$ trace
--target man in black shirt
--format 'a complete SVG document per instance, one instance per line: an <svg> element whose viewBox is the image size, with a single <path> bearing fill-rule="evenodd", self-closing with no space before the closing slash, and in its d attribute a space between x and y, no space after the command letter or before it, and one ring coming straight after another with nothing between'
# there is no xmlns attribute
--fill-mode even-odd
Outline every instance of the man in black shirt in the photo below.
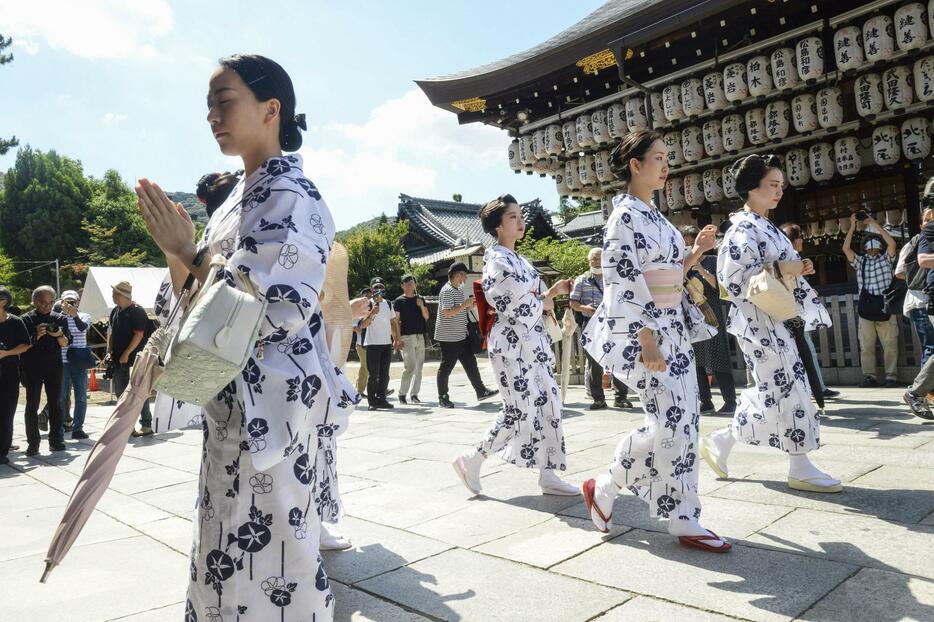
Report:
<svg viewBox="0 0 934 622"><path fill-rule="evenodd" d="M401 338L398 345L401 349L404 363L404 369L401 377L399 399L400 403L406 404L411 385L411 402L416 405L421 403L418 397L422 376L422 370L425 358L425 337L429 312L424 300L416 291L416 281L414 275L407 274L402 277L403 294L394 301L395 320L400 327Z"/></svg>
<svg viewBox="0 0 934 622"><path fill-rule="evenodd" d="M115 305L110 315L110 328L108 338L108 351L107 355L114 366L113 379L115 393L118 399L129 383L130 371L138 352L142 350L146 343L145 334L149 320L145 310L132 300L132 286L127 280L112 286L112 299ZM141 430L132 432L133 437L153 435L152 418L148 400L144 400L141 411Z"/></svg>
<svg viewBox="0 0 934 622"><path fill-rule="evenodd" d="M0 287L0 464L6 464L10 461L7 456L12 446L14 416L19 396L19 359L21 354L29 349L31 341L22 318L7 312L14 299L7 288Z"/></svg>
<svg viewBox="0 0 934 622"><path fill-rule="evenodd" d="M43 386L45 390L49 420L48 442L51 451L62 451L66 449L64 442L61 403L63 368L61 349L69 345L72 339L65 316L52 310L56 295L55 289L48 286L42 286L33 291L32 300L35 309L23 315L22 319L32 344L31 348L22 355L21 365L26 391L25 422L28 447L25 455L31 456L39 453L40 435L38 413Z"/></svg>

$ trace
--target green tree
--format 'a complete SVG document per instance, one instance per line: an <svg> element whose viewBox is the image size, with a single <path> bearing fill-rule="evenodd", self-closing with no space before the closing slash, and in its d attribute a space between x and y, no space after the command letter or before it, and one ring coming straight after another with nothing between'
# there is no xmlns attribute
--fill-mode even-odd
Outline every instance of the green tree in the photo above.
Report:
<svg viewBox="0 0 934 622"><path fill-rule="evenodd" d="M577 240L557 240L551 237L547 237L533 240L530 230L517 245L517 252L523 255L532 261L547 261L553 268L559 272L562 278L573 278L589 269L587 256L590 250L589 246Z"/></svg>
<svg viewBox="0 0 934 622"><path fill-rule="evenodd" d="M561 198L558 207L553 213L565 225L581 213L600 209L600 202L592 199L577 199Z"/></svg>
<svg viewBox="0 0 934 622"><path fill-rule="evenodd" d="M1 252L0 253L0 285L7 286L12 280L15 270L12 260Z"/></svg>
<svg viewBox="0 0 934 622"><path fill-rule="evenodd" d="M0 66L12 62L14 58L12 54L4 53L4 50L12 44L12 39L9 37L5 37L0 33ZM11 149L17 147L19 143L15 136L10 139L6 139L0 138L0 156L4 155Z"/></svg>
<svg viewBox="0 0 934 622"><path fill-rule="evenodd" d="M348 286L352 297L369 284L372 278L378 276L383 279L387 287L387 296L394 298L401 294L401 277L406 273L412 273L419 282L421 291L425 292L434 291L437 284L429 275L431 268L426 265L408 265L406 261L403 240L408 231L408 221L401 221L396 223L384 222L373 228L359 228L351 230L340 240L347 249L349 258L348 275Z"/></svg>
<svg viewBox="0 0 934 622"><path fill-rule="evenodd" d="M89 246L80 250L90 264L113 266L137 266L143 264L164 265L164 257L152 239L138 210L136 194L125 184L117 171L111 169L106 171L102 179L89 179L92 195L87 213L82 223L82 228L88 236Z"/></svg>
<svg viewBox="0 0 934 622"><path fill-rule="evenodd" d="M18 151L15 164L4 174L3 191L0 195L0 249L13 260L32 261L57 259L68 262L79 258L78 248L87 247L88 237L81 225L87 213L92 189L84 176L80 162L59 155L53 151L44 153L27 146ZM30 283L54 277L53 269L34 271L21 277Z"/></svg>

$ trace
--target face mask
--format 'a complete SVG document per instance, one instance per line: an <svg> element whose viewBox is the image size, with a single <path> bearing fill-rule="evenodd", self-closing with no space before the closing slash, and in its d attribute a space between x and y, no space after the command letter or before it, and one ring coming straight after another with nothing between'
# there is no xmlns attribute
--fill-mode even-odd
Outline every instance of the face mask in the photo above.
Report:
<svg viewBox="0 0 934 622"><path fill-rule="evenodd" d="M597 268L592 267L591 270L592 274L597 275L602 275L603 269L602 271L602 267L595 267Z"/></svg>

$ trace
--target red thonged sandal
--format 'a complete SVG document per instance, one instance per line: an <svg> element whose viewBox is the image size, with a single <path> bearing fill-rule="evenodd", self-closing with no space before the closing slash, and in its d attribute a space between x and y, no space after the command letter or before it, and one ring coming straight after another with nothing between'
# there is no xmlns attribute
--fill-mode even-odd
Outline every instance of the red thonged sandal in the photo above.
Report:
<svg viewBox="0 0 934 622"><path fill-rule="evenodd" d="M678 539L681 545L701 550L706 552L719 553L727 553L732 547L732 545L718 536L713 532L708 530L708 535L690 536L679 536ZM713 546L706 543L710 541L720 541L724 544L720 546Z"/></svg>
<svg viewBox="0 0 934 622"><path fill-rule="evenodd" d="M603 533L608 533L611 515L605 516L596 503L595 498L595 479L588 479L582 485L582 491L587 509L594 524L598 530Z"/></svg>

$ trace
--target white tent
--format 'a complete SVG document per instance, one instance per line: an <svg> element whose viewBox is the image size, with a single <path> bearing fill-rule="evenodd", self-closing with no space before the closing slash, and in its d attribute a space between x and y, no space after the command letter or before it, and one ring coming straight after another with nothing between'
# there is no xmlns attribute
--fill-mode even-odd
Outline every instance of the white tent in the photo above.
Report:
<svg viewBox="0 0 934 622"><path fill-rule="evenodd" d="M109 318L110 311L114 306L112 299L112 286L124 280L131 283L133 290L133 300L152 314L158 291L168 271L166 268L94 267L90 267L81 298L79 310L90 314L93 321Z"/></svg>

